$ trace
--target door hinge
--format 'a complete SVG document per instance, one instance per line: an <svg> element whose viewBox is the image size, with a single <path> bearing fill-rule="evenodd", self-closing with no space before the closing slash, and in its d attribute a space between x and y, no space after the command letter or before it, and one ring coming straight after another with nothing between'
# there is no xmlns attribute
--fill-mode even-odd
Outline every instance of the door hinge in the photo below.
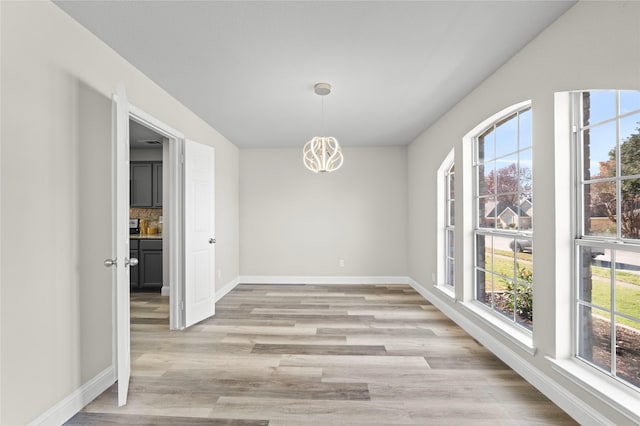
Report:
<svg viewBox="0 0 640 426"><path fill-rule="evenodd" d="M572 125L572 133L577 133L578 130L576 125Z"/></svg>

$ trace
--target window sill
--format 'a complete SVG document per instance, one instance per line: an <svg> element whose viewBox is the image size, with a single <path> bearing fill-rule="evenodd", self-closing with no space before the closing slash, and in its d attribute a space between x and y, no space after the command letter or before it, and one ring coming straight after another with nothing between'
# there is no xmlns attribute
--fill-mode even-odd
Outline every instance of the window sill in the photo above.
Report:
<svg viewBox="0 0 640 426"><path fill-rule="evenodd" d="M537 349L534 345L531 333L527 333L518 326L502 319L498 315L493 313L476 301L460 303L463 307L478 317L484 322L500 333L504 337L513 343L518 347L531 355L535 355Z"/></svg>
<svg viewBox="0 0 640 426"><path fill-rule="evenodd" d="M454 289L448 286L444 285L439 285L435 284L434 287L435 288L447 296L455 301L456 302Z"/></svg>
<svg viewBox="0 0 640 426"><path fill-rule="evenodd" d="M640 392L634 390L622 383L619 383L590 367L577 359L557 359L547 356L546 359L550 362L552 369L579 386L631 420L635 424L640 424L640 406L638 403L640 396Z"/></svg>

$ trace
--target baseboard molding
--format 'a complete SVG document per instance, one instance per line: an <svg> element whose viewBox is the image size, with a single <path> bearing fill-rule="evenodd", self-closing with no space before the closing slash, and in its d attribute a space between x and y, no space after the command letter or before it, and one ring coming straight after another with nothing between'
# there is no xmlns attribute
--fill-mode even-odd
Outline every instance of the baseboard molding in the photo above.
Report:
<svg viewBox="0 0 640 426"><path fill-rule="evenodd" d="M161 296L170 296L170 287L168 286L163 286L161 289Z"/></svg>
<svg viewBox="0 0 640 426"><path fill-rule="evenodd" d="M481 327L472 319L461 314L428 289L409 277L408 282L415 290L499 358L511 368L581 424L588 425L607 425L612 423L592 407L560 385L545 373L534 366Z"/></svg>
<svg viewBox="0 0 640 426"><path fill-rule="evenodd" d="M234 289L240 282L240 277L237 277L231 281L223 286L223 287L217 290L216 289L215 297L215 301L216 303L223 297L228 293Z"/></svg>
<svg viewBox="0 0 640 426"><path fill-rule="evenodd" d="M409 278L405 276L273 276L269 275L263 276L252 276L246 275L244 276L239 276L239 282L246 284L331 284L335 285L372 284L380 284L384 285L399 284L409 284Z"/></svg>
<svg viewBox="0 0 640 426"><path fill-rule="evenodd" d="M91 379L30 423L28 425L58 425L63 424L67 421L94 399L110 387L116 380L114 367L110 366Z"/></svg>

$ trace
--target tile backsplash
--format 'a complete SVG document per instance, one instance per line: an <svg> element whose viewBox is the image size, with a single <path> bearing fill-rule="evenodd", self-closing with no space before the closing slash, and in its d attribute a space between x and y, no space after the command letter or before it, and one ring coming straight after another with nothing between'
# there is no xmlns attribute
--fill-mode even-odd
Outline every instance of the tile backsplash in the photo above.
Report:
<svg viewBox="0 0 640 426"><path fill-rule="evenodd" d="M147 221L158 221L159 217L163 215L163 211L162 208L130 208L129 218L135 218L144 219Z"/></svg>

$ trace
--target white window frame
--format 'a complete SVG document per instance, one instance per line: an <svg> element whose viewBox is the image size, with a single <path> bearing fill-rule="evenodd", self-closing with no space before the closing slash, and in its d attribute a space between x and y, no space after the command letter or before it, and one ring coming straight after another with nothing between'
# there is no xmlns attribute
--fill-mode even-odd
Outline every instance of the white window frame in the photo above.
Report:
<svg viewBox="0 0 640 426"><path fill-rule="evenodd" d="M621 233L621 225L619 219L616 224L616 236L607 236L587 235L584 228L585 221L584 208L584 185L594 180L584 180L584 155L582 135L582 130L610 122L616 122L616 170L621 171L620 146L620 120L627 116L631 116L637 114L639 110L628 112L622 114L620 110L620 91L616 89L616 113L614 117L610 117L603 121L584 126L582 122L583 115L583 92L593 92L588 90L571 93L572 139L572 157L574 161L572 169L573 192L572 196L573 210L573 238L572 299L572 316L571 327L572 345L571 349L572 355L577 362L591 370L594 375L600 375L608 386L617 391L628 387L632 393L640 394L640 386L635 386L616 376L616 357L615 338L610 339L612 359L608 371L592 362L580 356L580 306L588 306L595 309L608 311L611 317L611 336L615 336L616 317L615 276L616 268L612 268L610 283L610 308L604 308L581 299L579 288L582 278L580 267L581 263L581 252L583 247L605 250L610 250L612 264L616 263L615 251L626 251L638 253L640 257L640 240L624 238ZM621 212L621 185L616 184L616 212ZM618 173L611 181L618 183L623 179ZM639 174L624 177L640 178ZM617 316L625 317L624 313ZM595 379L591 383L598 383Z"/></svg>
<svg viewBox="0 0 640 426"><path fill-rule="evenodd" d="M455 269L453 279L449 285L448 260L451 259L455 263L455 256L449 256L450 251L449 242L447 236L447 231L454 231L454 241L455 239L455 225L450 223L450 211L449 207L451 201L455 202L455 198L450 200L450 171L455 163L455 153L453 148L447 155L441 164L437 172L437 201L438 205L437 224L438 229L437 236L437 254L438 258L437 267L437 277L434 283L435 287L443 292L451 298L455 298Z"/></svg>
<svg viewBox="0 0 640 426"><path fill-rule="evenodd" d="M555 354L544 356L551 368L576 386L614 409L628 419L627 424L640 424L640 411L638 391L579 359L575 355L577 336L574 338L576 327L576 284L578 279L577 270L571 265L576 263L576 247L575 240L578 230L578 225L582 226L582 222L578 215L576 201L578 186L576 177L578 160L576 158L578 151L573 129L575 109L573 100L574 92L555 92L554 97L555 140L554 159L556 206L555 221L557 235L555 241L556 275L556 305ZM611 424L610 420L603 415L598 417L598 413L590 413L593 418L599 418L598 424ZM561 213L571 211L569 215Z"/></svg>
<svg viewBox="0 0 640 426"><path fill-rule="evenodd" d="M527 334L531 335L532 331L519 324L515 319L515 312L513 319L507 319L504 315L500 313L492 306L488 306L477 299L477 275L475 272L475 264L477 257L477 237L481 235L486 237L513 238L517 240L518 237L533 241L533 227L529 230L524 231L520 230L515 231L510 229L486 228L480 228L478 221L478 201L482 196L478 193L479 185L478 167L479 167L477 150L479 137L486 131L505 119L511 119L512 116L531 109L531 102L526 102L518 104L518 108L513 107L502 111L498 118L487 123L473 138L473 148L474 152L473 161L473 176L474 180L473 193L473 209L474 213L473 232L474 262L474 272L473 277L474 287L473 296L476 302L487 309L499 319L520 328ZM519 153L521 150L518 144L514 153ZM532 151L533 147L533 140L531 147L526 148Z"/></svg>
<svg viewBox="0 0 640 426"><path fill-rule="evenodd" d="M463 289L456 289L460 294L462 307L474 315L481 323L493 329L499 334L530 355L534 355L537 349L534 345L532 332L506 319L501 318L501 314L494 312L484 304L475 299L475 234L477 215L475 207L463 210L457 217L458 228L462 227L464 235L464 244L456 249L459 254L462 250L463 257L457 260L456 272L458 272L457 286L462 285ZM494 123L518 111L533 107L530 99L508 107L490 116L468 132L463 138L462 149L462 154L464 169L458 168L456 179L462 183L463 206L474 206L474 201L476 180L474 167L472 166L475 162L474 139L481 134ZM458 274L462 270L462 277ZM456 200L460 200L459 194Z"/></svg>

